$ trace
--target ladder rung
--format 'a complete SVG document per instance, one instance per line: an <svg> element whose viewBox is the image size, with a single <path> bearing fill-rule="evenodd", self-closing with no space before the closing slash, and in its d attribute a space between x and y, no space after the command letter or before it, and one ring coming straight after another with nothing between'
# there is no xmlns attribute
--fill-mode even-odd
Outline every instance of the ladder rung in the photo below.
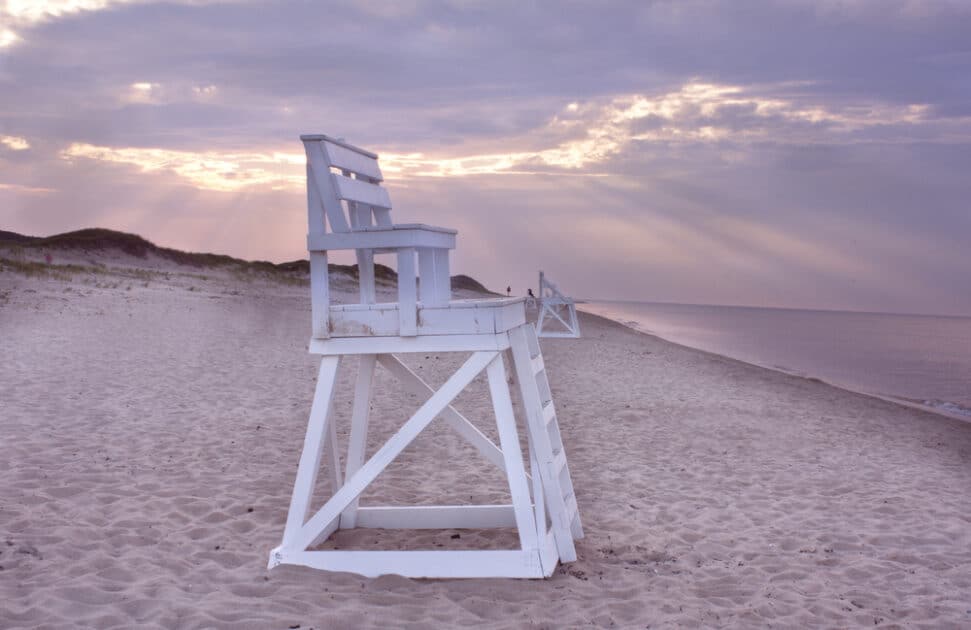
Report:
<svg viewBox="0 0 971 630"><path fill-rule="evenodd" d="M566 466L566 457L565 450L561 448L555 455L553 461L553 469L555 474L559 475Z"/></svg>
<svg viewBox="0 0 971 630"><path fill-rule="evenodd" d="M526 331L527 345L530 357L540 353L540 349L535 327L532 327Z"/></svg>
<svg viewBox="0 0 971 630"><path fill-rule="evenodd" d="M552 400L545 402L543 409L543 413L544 425L548 426L552 421L555 417L555 409Z"/></svg>
<svg viewBox="0 0 971 630"><path fill-rule="evenodd" d="M532 359L532 368L534 375L537 375L546 368L544 363L542 353Z"/></svg>
<svg viewBox="0 0 971 630"><path fill-rule="evenodd" d="M566 512L569 517L571 521L575 518L578 513L578 506L575 494L572 493L564 500L566 508Z"/></svg>

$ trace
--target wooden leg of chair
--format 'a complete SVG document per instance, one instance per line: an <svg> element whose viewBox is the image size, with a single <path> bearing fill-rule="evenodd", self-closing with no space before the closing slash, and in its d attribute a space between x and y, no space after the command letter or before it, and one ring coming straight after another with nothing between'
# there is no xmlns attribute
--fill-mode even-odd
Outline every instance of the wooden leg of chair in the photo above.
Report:
<svg viewBox="0 0 971 630"><path fill-rule="evenodd" d="M335 384L339 365L339 356L326 356L322 358L311 412L293 491L282 543L281 547L286 547L303 526L308 514L315 486L326 435L328 431L328 425L333 425L331 410Z"/></svg>
<svg viewBox="0 0 971 630"><path fill-rule="evenodd" d="M351 478L360 468L364 461L370 413L370 404L373 378L376 362L376 355L361 355L355 390L345 474L345 478ZM355 498L343 512L340 521L340 526L343 530L356 527L357 511L359 499Z"/></svg>
<svg viewBox="0 0 971 630"><path fill-rule="evenodd" d="M505 459L505 464L517 527L523 551L538 550L538 544L535 520L531 502L530 493L520 448L520 443L503 362L501 353L487 367L488 381L493 404L495 410L500 443Z"/></svg>

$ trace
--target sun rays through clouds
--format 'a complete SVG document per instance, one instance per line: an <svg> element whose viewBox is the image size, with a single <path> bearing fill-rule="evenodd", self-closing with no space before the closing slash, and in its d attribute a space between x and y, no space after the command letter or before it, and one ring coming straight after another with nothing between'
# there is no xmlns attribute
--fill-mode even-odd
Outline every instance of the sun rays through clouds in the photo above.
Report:
<svg viewBox="0 0 971 630"><path fill-rule="evenodd" d="M519 136L506 138L500 142L512 151L457 154L436 150L402 153L381 151L382 167L388 179L424 177L458 177L482 175L562 175L607 176L606 166L617 156L635 151L638 145L745 144L755 142L789 144L867 142L867 132L877 130L880 141L911 135L913 127L934 125L925 104L849 103L834 107L803 101L797 97L776 95L798 90L798 85L763 86L757 89L692 81L675 90L654 94L625 94L598 101L568 103L547 118L544 124ZM81 158L133 165L144 171L170 170L198 188L231 192L251 186L298 190L304 185L303 154L277 150L247 152L189 151L155 148L110 147L75 142L60 154L66 159ZM156 82L135 82L130 85L130 100L141 103L150 102L163 88ZM194 89L196 95L214 95L215 85ZM550 145L528 150L545 141Z"/></svg>

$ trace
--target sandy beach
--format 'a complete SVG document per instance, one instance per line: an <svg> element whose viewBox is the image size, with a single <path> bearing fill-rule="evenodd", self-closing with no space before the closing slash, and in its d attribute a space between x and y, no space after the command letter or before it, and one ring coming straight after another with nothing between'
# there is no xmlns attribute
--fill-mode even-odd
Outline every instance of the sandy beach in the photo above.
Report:
<svg viewBox="0 0 971 630"><path fill-rule="evenodd" d="M310 405L318 359L306 352L309 335L309 291L307 286L113 253L56 260L48 271L0 271L0 628L260 628L443 627L798 628L971 628L971 424L665 342L592 315L581 314L582 340L542 340L585 529L577 562L560 566L550 580L412 580L393 576L371 579L288 566L266 570L267 554L280 540ZM495 471L438 422L397 460L362 499L366 503L500 502L508 493ZM514 532L392 532L369 530L340 533L330 546L482 548L511 542ZM379 372L373 420L375 444L422 401L393 389L391 378ZM486 388L481 383L456 403L488 435L495 435ZM441 382L462 357L423 355L404 358L429 381ZM350 408L352 370L345 370L336 406L344 421Z"/></svg>

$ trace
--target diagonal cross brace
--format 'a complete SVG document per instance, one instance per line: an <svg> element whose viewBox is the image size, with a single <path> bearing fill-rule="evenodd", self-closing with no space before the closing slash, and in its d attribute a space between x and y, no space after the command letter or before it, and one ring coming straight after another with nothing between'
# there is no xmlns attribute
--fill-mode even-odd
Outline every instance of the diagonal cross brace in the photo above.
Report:
<svg viewBox="0 0 971 630"><path fill-rule="evenodd" d="M441 415L452 428L484 456L501 470L505 471L505 463L502 450L498 447L466 418L449 404L442 410ZM396 357L390 354L378 355L378 362L396 377L407 389L419 395L433 394L435 390Z"/></svg>
<svg viewBox="0 0 971 630"><path fill-rule="evenodd" d="M473 354L359 470L313 515L293 537L283 541L281 548L298 551L306 549L323 539L327 526L364 491L367 487L442 411L474 378L500 355L494 351L480 351Z"/></svg>
<svg viewBox="0 0 971 630"><path fill-rule="evenodd" d="M573 327L564 320L559 315L553 307L554 306L544 306L544 311L548 312L559 321L563 324L563 326L572 331Z"/></svg>

